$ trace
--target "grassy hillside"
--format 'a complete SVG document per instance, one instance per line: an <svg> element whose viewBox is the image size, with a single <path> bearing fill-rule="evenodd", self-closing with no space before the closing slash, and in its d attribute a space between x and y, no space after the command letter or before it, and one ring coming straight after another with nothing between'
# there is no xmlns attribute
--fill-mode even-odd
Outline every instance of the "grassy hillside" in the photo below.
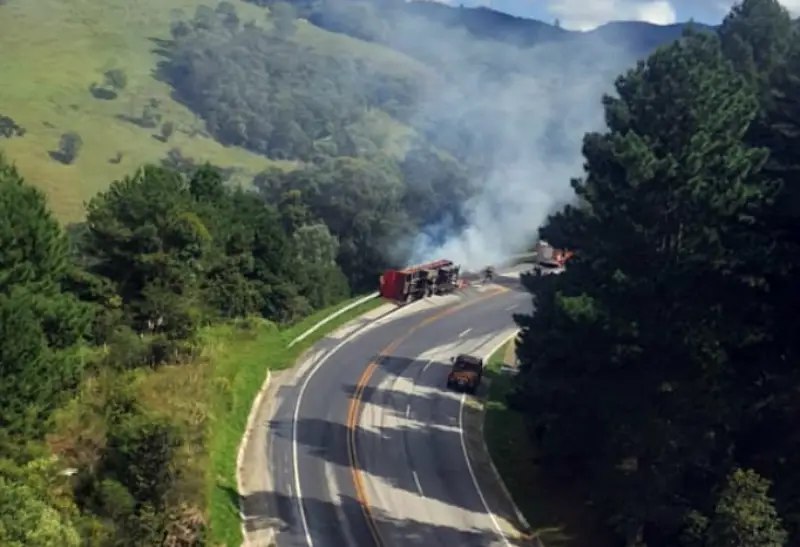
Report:
<svg viewBox="0 0 800 547"><path fill-rule="evenodd" d="M170 22L182 12L189 17L201 3L215 7L216 1L184 0L103 0L39 1L11 0L0 8L0 70L5 84L0 87L0 112L27 130L25 136L0 140L0 146L19 167L26 179L45 190L57 215L65 222L82 218L84 201L116 179L130 173L144 162L156 162L172 148L179 147L185 156L239 170L233 178L245 182L271 164L291 169L293 162L276 162L237 147L224 147L204 133L204 124L188 109L171 98L171 87L152 76L159 58L155 40L169 38ZM294 39L331 53L344 52L379 62L385 69L417 73L424 68L403 55L302 23ZM159 130L140 127L119 117L138 117L144 106L155 98L163 121L175 123L176 131L167 143L153 137ZM93 82L102 86L104 71L121 68L127 74L127 85L114 100L96 99L89 91ZM65 165L51 158L49 152L57 150L61 133L76 131L84 142L75 164ZM264 22L267 10L237 0L231 1L243 21ZM374 126L381 131L396 131L398 125L377 115Z"/></svg>

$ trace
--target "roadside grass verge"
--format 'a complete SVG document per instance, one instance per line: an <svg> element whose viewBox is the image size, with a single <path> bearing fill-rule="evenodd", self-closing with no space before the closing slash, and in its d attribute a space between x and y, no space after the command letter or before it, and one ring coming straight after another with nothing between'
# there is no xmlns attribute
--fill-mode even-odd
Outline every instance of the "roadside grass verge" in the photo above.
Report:
<svg viewBox="0 0 800 547"><path fill-rule="evenodd" d="M611 547L612 543L608 530L585 503L585 498L575 486L548 477L536 462L536 448L528 434L523 415L508 408L505 395L513 388L514 377L500 372L515 341L511 340L490 357L487 372L490 383L485 412L484 435L490 456L517 506L525 517L532 530L537 534L546 547Z"/></svg>
<svg viewBox="0 0 800 547"><path fill-rule="evenodd" d="M184 443L175 460L180 470L173 491L177 499L203 511L210 529L210 545L236 547L242 543L236 475L236 456L252 404L269 370L279 370L291 367L302 353L326 335L356 317L383 304L383 299L375 298L342 314L290 348L289 342L318 322L361 297L357 297L316 313L294 325L282 329L262 318L248 318L207 328L201 334L201 355L190 362L152 369L116 370L103 367L85 380L74 397L54 414L52 431L46 440L50 450L62 458L65 466L85 470L94 469L103 453L109 428L109 410L119 404L121 393L132 396L145 412L169 417L183 432ZM102 349L97 349L91 360L101 359Z"/></svg>
<svg viewBox="0 0 800 547"><path fill-rule="evenodd" d="M290 368L304 351L331 332L353 319L385 303L382 299L376 298L345 312L290 348L289 342L326 317L356 300L346 301L335 307L317 313L289 328L281 330L264 321L244 329L233 324L217 328L208 333L208 342L215 356L209 374L209 395L210 417L207 436L207 444L210 461L206 475L206 489L209 501L209 519L211 544L238 547L242 541L236 478L236 456L252 404L263 383L268 369L274 371Z"/></svg>

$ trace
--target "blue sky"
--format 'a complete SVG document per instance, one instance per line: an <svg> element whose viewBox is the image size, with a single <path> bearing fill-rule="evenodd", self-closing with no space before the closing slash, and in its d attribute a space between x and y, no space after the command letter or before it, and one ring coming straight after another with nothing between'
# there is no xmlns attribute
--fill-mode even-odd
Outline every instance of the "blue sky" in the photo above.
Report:
<svg viewBox="0 0 800 547"><path fill-rule="evenodd" d="M588 30L613 20L642 20L660 24L686 21L692 18L700 22L711 24L718 24L733 4L735 0L439 0L451 5L476 6L480 5L522 17L537 19L551 23L557 19L565 29ZM800 0L786 0L783 4L796 16L800 7Z"/></svg>

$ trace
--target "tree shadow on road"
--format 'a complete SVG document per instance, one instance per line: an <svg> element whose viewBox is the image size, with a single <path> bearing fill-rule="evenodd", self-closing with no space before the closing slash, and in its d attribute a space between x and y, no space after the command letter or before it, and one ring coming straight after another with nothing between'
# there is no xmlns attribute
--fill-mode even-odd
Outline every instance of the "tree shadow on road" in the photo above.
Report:
<svg viewBox="0 0 800 547"><path fill-rule="evenodd" d="M498 543L499 539L496 533L486 530L464 529L411 519L397 519L378 509L373 509L369 512L383 544L389 545L420 546L440 545L466 547L484 547ZM276 492L257 492L242 499L245 527L251 533L271 529L276 533L278 545L296 545L305 544L305 532L296 517L298 503L296 499ZM311 537L315 544L330 546L346 540L340 537L339 515L343 513L353 515L363 515L359 501L349 496L341 495L336 503L312 498L303 498L303 504ZM364 516L362 523L350 522L354 536L349 541L355 541L359 547L368 547L375 544ZM522 547L531 544L521 539L510 539L510 545ZM229 489L237 504L239 499L235 492Z"/></svg>
<svg viewBox="0 0 800 547"><path fill-rule="evenodd" d="M454 462L463 460L461 434L459 430L461 395L446 389L446 374L443 370L442 385L422 384L421 389L410 392L366 386L359 390L362 412L371 405L379 406L383 412L375 422L367 415L362 415L355 436L359 470L396 488L417 495L418 488L411 462L437 467L437 480L447 484L467 484L471 486L471 480L465 465ZM318 458L347 470L354 466L348 445L350 433L347 424L321 419L301 418L297 421L295 433L291 420L274 420L269 423L270 434L291 443L295 434L300 458ZM425 496L451 506L475 513L484 513L485 509L478 494L455 496L452 490L433 488L425 492ZM390 374L403 374L415 360L401 357L390 357L382 360L381 364ZM342 388L351 399L356 394L356 386L344 383ZM426 382L438 381L437 375L427 374ZM449 363L438 362L429 366L449 367ZM486 471L477 467L476 474ZM435 461L421 461L432 457ZM386 420L387 413L394 419Z"/></svg>
<svg viewBox="0 0 800 547"><path fill-rule="evenodd" d="M359 387L353 384L344 384L342 389L351 401L359 393L359 401L378 406L397 415L404 415L409 405L413 409L422 409L437 405L438 414L435 425L457 427L461 393L447 387L447 378L451 365L449 361L435 360L425 363L428 373L425 378L421 377L422 362L416 359L396 356L383 356L375 360L382 371L395 376L404 376L415 385L413 390L405 391L376 387L369 385ZM477 393L466 396L470 399L481 398L487 391L488 383L480 383ZM411 374L406 374L414 364L418 365ZM417 415L417 419L425 419L424 415Z"/></svg>

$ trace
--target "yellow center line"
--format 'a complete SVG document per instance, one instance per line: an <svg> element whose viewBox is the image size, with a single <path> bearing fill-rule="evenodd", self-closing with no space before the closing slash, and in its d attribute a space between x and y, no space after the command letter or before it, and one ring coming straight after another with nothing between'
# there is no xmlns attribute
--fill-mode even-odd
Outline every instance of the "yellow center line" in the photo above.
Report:
<svg viewBox="0 0 800 547"><path fill-rule="evenodd" d="M511 290L504 287L497 287L490 293L465 304L448 308L438 313L416 325L392 342L381 351L376 359L368 364L358 382L350 403L347 420L348 436L348 456L357 500L361 506L367 524L376 546L383 547L384 543L378 530L366 493L356 451L355 439L358 426L360 409L364 390L371 379L381 358L388 356L403 342L419 329L429 325L465 308Z"/></svg>

